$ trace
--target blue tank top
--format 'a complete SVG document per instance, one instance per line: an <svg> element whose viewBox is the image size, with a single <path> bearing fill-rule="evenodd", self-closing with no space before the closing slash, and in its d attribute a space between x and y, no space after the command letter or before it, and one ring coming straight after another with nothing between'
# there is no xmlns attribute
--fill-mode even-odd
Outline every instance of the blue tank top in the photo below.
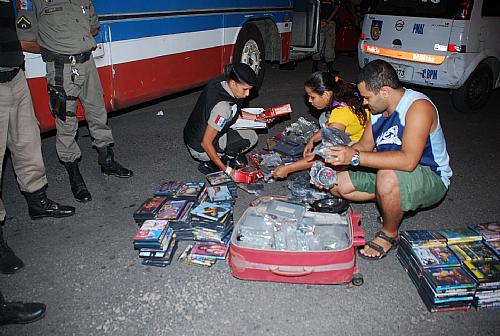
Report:
<svg viewBox="0 0 500 336"><path fill-rule="evenodd" d="M375 141L376 148L378 152L391 151L400 151L402 146L402 136L405 125L406 115L407 111L414 101L421 99L428 100L435 107L431 100L425 95L419 92L409 89L405 89L405 92L396 109L390 116L386 117L381 114L373 115L371 119L372 123L373 137ZM449 164L449 157L446 148L446 144L443 132L440 123L438 114L437 126L435 130L429 135L421 158L419 162L420 165L427 166L433 171L440 176L444 184L448 188L452 174L451 168Z"/></svg>

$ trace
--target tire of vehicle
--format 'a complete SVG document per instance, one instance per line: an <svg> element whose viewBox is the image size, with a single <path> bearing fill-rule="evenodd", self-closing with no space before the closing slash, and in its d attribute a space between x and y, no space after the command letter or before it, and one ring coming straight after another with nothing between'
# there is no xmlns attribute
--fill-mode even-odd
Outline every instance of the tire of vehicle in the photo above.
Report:
<svg viewBox="0 0 500 336"><path fill-rule="evenodd" d="M461 112L466 113L478 113L486 104L491 94L493 86L493 76L487 64L484 63L479 65L471 74L464 84L459 88L452 91L452 102L454 107Z"/></svg>
<svg viewBox="0 0 500 336"><path fill-rule="evenodd" d="M257 78L257 89L260 88L264 78L265 68L264 64L265 62L265 48L262 36L258 28L253 23L247 23L242 28L238 36L233 53L233 63L243 63L247 64L256 72Z"/></svg>
<svg viewBox="0 0 500 336"><path fill-rule="evenodd" d="M355 273L354 275L353 273L352 284L355 286L359 286L363 285L364 281L363 276L361 273Z"/></svg>

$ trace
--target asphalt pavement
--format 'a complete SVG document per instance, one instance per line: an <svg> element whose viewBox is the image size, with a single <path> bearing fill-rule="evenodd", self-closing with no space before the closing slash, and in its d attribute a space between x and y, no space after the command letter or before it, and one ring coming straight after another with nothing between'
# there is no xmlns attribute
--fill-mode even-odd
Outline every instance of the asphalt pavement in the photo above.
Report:
<svg viewBox="0 0 500 336"><path fill-rule="evenodd" d="M358 287L342 285L309 285L243 281L232 277L226 261L219 261L213 268L203 268L175 262L166 268L145 267L141 265L131 239L137 228L131 214L152 192L153 187L163 178L187 181L205 181L183 145L182 129L201 91L193 90L114 114L109 121L116 141L115 156L120 163L134 171L134 178L126 179L103 176L97 164L97 156L86 128L81 126L79 141L83 154L81 170L93 198L90 203L80 204L73 199L66 174L55 153L55 138L53 134L45 135L42 144L49 182L48 195L54 200L77 207L75 216L63 219L30 220L25 201L17 186L10 159L6 164L3 182L3 197L8 214L4 231L9 244L27 265L15 275L0 275L0 288L8 301L37 301L47 303L46 318L31 324L0 327L0 335L18 336L56 335L239 335L498 335L500 328L500 311L480 311L428 313L415 288L393 253L381 261L358 260L365 284ZM428 229L457 228L472 223L499 220L500 116L496 103L500 100L500 90L496 90L487 107L480 114L466 115L453 110L447 90L421 89L432 98L439 110L454 173L450 189L444 201L435 208L417 213L403 222L402 229ZM283 130L286 125L303 115L312 120L304 100L303 83L312 69L308 60L299 63L295 70L281 70L267 64L265 81L257 97L249 103L254 107L269 107L291 102L294 111L291 118L271 127L268 132L260 135L259 149L265 144L266 138ZM353 204L354 209L362 213L362 225L369 239L379 228L375 204ZM358 69L355 56L339 55L335 66L346 80L354 80ZM235 209L236 220L254 197L240 190ZM265 185L264 194L287 195L286 181Z"/></svg>

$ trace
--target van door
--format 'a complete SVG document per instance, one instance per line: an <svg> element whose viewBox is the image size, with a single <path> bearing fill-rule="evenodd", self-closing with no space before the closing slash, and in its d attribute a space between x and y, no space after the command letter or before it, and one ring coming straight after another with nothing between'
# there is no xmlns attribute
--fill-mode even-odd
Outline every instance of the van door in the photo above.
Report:
<svg viewBox="0 0 500 336"><path fill-rule="evenodd" d="M309 54L317 51L318 45L319 23L319 0L297 0L293 2L293 8L294 14L292 27L291 46L291 60L301 58L305 54Z"/></svg>

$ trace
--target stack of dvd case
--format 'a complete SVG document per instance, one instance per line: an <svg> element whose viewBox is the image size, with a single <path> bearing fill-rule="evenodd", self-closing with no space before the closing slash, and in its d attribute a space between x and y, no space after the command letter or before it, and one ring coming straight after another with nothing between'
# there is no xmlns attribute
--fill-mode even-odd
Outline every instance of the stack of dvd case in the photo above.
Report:
<svg viewBox="0 0 500 336"><path fill-rule="evenodd" d="M466 268L478 284L477 290L475 295L473 303L477 310L496 309L500 308L500 260L465 260L464 264Z"/></svg>
<svg viewBox="0 0 500 336"><path fill-rule="evenodd" d="M454 251L461 259L464 266L476 281L478 286L473 303L474 307L479 310L492 309L496 309L500 308L500 234L500 222L492 222L468 225L468 227L479 234L483 240L482 242L463 246L458 244Z"/></svg>
<svg viewBox="0 0 500 336"><path fill-rule="evenodd" d="M196 202L190 202L188 201L179 216L176 220L170 220L169 226L173 229L176 235L178 241L194 240L191 223L191 211Z"/></svg>
<svg viewBox="0 0 500 336"><path fill-rule="evenodd" d="M166 200L156 212L154 218L164 220L169 220L169 226L173 229L176 236L176 241L190 240L194 240L193 231L191 224L191 211L194 206L205 200L208 196L206 183L202 182L183 182L172 180L163 180L154 188L153 192L156 197L164 197Z"/></svg>
<svg viewBox="0 0 500 336"><path fill-rule="evenodd" d="M421 286L417 289L424 303L430 312L440 312L458 310L466 310L470 309L471 303L474 297L476 287L476 283L466 271L460 267L446 267L442 268L430 268L424 269Z"/></svg>
<svg viewBox="0 0 500 336"><path fill-rule="evenodd" d="M180 188L183 184L182 182L178 181L166 180L162 180L159 185L154 188L153 193L156 196L164 196L168 199L173 199L176 194Z"/></svg>
<svg viewBox="0 0 500 336"><path fill-rule="evenodd" d="M437 232L443 236L447 240L447 244L450 245L461 243L480 241L482 240L482 236L475 231L467 227L452 229L445 229L437 230Z"/></svg>
<svg viewBox="0 0 500 336"><path fill-rule="evenodd" d="M142 258L142 264L152 266L164 267L170 263L176 248L176 242L175 235L167 220L146 220L136 232L133 239L134 248L139 251L139 257Z"/></svg>
<svg viewBox="0 0 500 336"><path fill-rule="evenodd" d="M208 241L219 242L219 243L227 241L233 229L233 204L225 202L202 202L191 210L191 224L193 231L194 239L200 241Z"/></svg>
<svg viewBox="0 0 500 336"><path fill-rule="evenodd" d="M180 186L172 198L177 199L191 201L195 202L199 202L201 198L205 196L206 192L206 186L204 182L187 182Z"/></svg>
<svg viewBox="0 0 500 336"><path fill-rule="evenodd" d="M167 199L165 196L155 196L145 200L134 213L133 217L137 224L141 224L147 220L155 219L156 215Z"/></svg>
<svg viewBox="0 0 500 336"><path fill-rule="evenodd" d="M207 242L211 245L210 251L220 251L221 247L213 247L218 243L227 249L227 243L233 227L233 207L237 189L236 185L229 176L222 172L206 178L213 183L209 188L205 182L183 182L172 180L162 180L153 190L154 196L146 199L134 213L133 218L140 226L133 238L134 249L138 249L142 264L163 267L169 264L177 247L177 242L183 240L191 241L196 240ZM190 255L190 259L202 260L205 264L213 264L217 258L213 256ZM209 247L204 246L200 251Z"/></svg>
<svg viewBox="0 0 500 336"><path fill-rule="evenodd" d="M401 233L401 243L396 256L407 272L427 308L431 312L438 312L454 310L469 310L471 305L476 286L475 281L462 268L459 260L446 244L446 240L437 231L429 230L409 230Z"/></svg>
<svg viewBox="0 0 500 336"><path fill-rule="evenodd" d="M226 259L229 248L229 242L222 243L212 242L196 242L193 244L188 245L182 254L180 255L179 260L180 261L187 264L191 264L201 266L209 267L215 264L217 260L222 260Z"/></svg>
<svg viewBox="0 0 500 336"><path fill-rule="evenodd" d="M500 223L496 221L497 222L490 222L486 223L474 224L469 225L469 227L481 235L485 244L489 247L495 252L498 257L500 257Z"/></svg>
<svg viewBox="0 0 500 336"><path fill-rule="evenodd" d="M233 199L237 197L237 186L236 184L229 175L222 171L218 171L220 172L216 172L209 174L206 175L206 178L210 185L214 187L217 186L223 186L227 187L232 196Z"/></svg>

